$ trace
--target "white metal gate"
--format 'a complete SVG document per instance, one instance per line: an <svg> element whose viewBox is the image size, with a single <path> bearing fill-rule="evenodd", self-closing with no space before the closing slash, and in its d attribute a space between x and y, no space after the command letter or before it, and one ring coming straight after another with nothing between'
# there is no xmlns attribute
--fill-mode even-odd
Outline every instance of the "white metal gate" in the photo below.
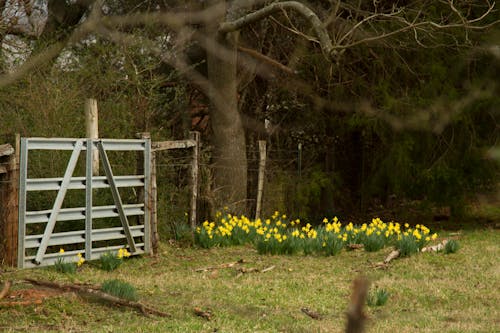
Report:
<svg viewBox="0 0 500 333"><path fill-rule="evenodd" d="M149 139L133 140L101 139L33 138L22 138L20 154L19 228L18 267L23 268L51 265L60 258L68 262L77 261L80 253L87 261L96 259L106 252L126 247L133 255L151 252L151 246L149 210L150 165L151 143ZM64 175L60 177L42 178L29 177L28 168L30 161L29 152L36 151L71 151ZM143 152L143 174L114 175L108 156L109 151ZM51 209L31 210L30 206L34 206L29 197L30 192L39 192L56 194ZM69 207L63 205L68 189L85 193L85 204L75 207ZM93 204L93 191L100 189L110 189L113 203L101 206ZM141 192L141 202L124 203L120 194L122 187ZM100 162L105 175L101 176L93 176L92 157L95 150L99 152ZM84 155L85 169L85 176L74 176L80 155ZM132 225L129 216L140 216L136 223ZM107 220L117 220L121 223L106 225ZM95 219L101 219L100 226L94 225ZM59 252L60 247L64 249L64 253ZM137 160L129 161L135 165Z"/></svg>

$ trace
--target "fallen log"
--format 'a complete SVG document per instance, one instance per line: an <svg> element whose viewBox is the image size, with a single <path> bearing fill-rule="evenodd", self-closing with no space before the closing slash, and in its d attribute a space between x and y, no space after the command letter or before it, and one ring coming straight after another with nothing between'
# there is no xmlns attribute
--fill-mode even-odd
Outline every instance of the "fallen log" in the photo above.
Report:
<svg viewBox="0 0 500 333"><path fill-rule="evenodd" d="M393 250L393 251L389 253L389 254L384 260L384 264L387 264L394 259L400 256L400 251L398 250Z"/></svg>
<svg viewBox="0 0 500 333"><path fill-rule="evenodd" d="M436 245L432 246L423 247L421 251L422 252L436 252L444 250L445 247L448 242L449 241L445 239L440 243Z"/></svg>
<svg viewBox="0 0 500 333"><path fill-rule="evenodd" d="M126 300L106 293L100 290L90 288L85 286L74 284L61 284L53 282L30 279L25 279L25 281L30 283L34 285L42 286L65 291L72 291L93 296L105 301L115 304L129 307L134 308L138 310L147 317L151 314L163 317L168 317L172 316L168 313L160 311L151 307L138 302Z"/></svg>

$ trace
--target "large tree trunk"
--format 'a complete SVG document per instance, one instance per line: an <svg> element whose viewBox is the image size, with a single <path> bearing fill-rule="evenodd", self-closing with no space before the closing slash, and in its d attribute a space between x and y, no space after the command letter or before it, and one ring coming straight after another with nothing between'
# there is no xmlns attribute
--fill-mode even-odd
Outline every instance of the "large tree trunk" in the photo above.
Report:
<svg viewBox="0 0 500 333"><path fill-rule="evenodd" d="M222 52L207 52L208 77L211 84L210 101L211 99L210 116L213 133L214 157L214 176L217 205L228 206L233 212L242 213L246 210L247 184L247 164L245 134L240 114L238 110L237 95L237 47L238 32L233 32L222 34L216 32L217 27L213 27L214 38L218 44L217 48ZM226 17L221 17L222 22Z"/></svg>

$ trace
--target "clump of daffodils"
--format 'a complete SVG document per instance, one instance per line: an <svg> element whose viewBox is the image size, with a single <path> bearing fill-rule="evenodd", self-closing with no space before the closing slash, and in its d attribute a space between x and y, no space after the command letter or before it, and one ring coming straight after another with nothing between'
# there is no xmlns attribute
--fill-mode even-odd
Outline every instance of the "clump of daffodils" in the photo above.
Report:
<svg viewBox="0 0 500 333"><path fill-rule="evenodd" d="M277 211L270 218L253 220L243 216L238 217L230 214L216 213L216 221L206 221L196 229L195 235L196 243L205 248L210 248L216 246L223 246L247 244L253 244L260 254L296 254L301 253L307 255L313 254L334 255L340 252L344 248L355 244L364 247L366 251L377 251L389 245L394 245L405 255L415 253L415 250L401 251L404 246L413 244L417 252L430 241L436 239L437 234L431 234L428 228L420 224L412 228L407 224L401 225L396 222L385 223L379 218L373 218L369 224L365 223L358 227L351 222L344 226L337 217L331 219L325 218L318 226L314 227L309 223L303 223L298 219L291 219Z"/></svg>
<svg viewBox="0 0 500 333"><path fill-rule="evenodd" d="M76 272L77 268L81 266L85 261L81 253L78 253L74 259L70 262L66 262L64 258L58 258L54 264L54 268L58 271L62 273L66 273L73 274ZM60 248L59 253L60 255L64 255L66 251L62 248Z"/></svg>
<svg viewBox="0 0 500 333"><path fill-rule="evenodd" d="M126 248L120 248L117 253L114 253L109 251L105 253L99 258L100 268L106 271L112 271L118 268L122 263L124 258L128 258L131 255Z"/></svg>

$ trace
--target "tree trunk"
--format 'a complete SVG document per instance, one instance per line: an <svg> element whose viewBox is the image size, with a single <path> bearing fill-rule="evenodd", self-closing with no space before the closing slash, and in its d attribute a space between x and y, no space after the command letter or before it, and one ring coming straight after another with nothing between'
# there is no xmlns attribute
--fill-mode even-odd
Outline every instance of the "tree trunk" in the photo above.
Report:
<svg viewBox="0 0 500 333"><path fill-rule="evenodd" d="M238 32L233 32L222 34L216 32L217 27L213 27L213 35L218 44L217 48L224 51L219 53L209 52L207 55L208 77L211 84L210 99L211 103L210 112L210 119L213 132L214 158L214 176L217 204L221 206L228 206L234 213L244 213L246 209L247 185L247 162L245 136L244 128L238 108L237 97L237 47ZM226 17L221 17L222 22Z"/></svg>

